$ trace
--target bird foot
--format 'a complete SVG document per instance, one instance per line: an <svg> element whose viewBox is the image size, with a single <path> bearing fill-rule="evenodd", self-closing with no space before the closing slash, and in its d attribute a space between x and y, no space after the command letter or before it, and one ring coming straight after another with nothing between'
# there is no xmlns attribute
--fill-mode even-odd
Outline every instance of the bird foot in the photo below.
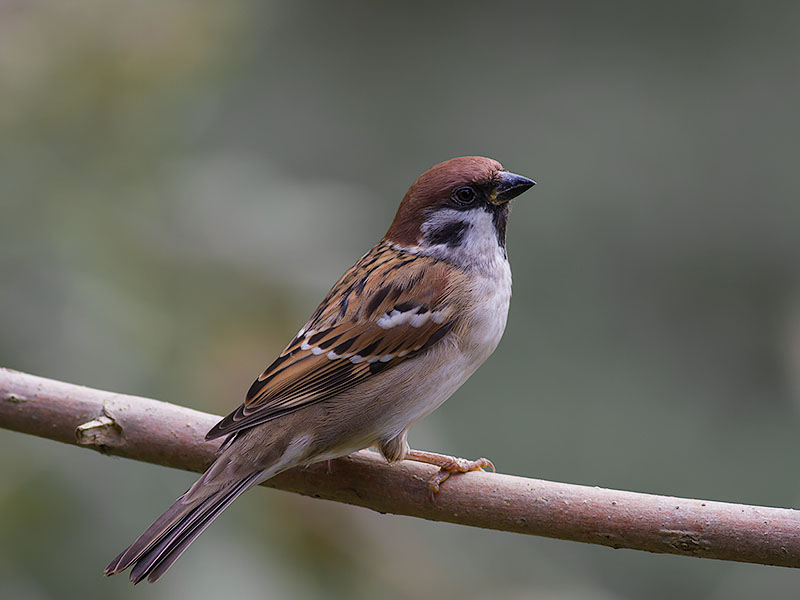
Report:
<svg viewBox="0 0 800 600"><path fill-rule="evenodd" d="M452 456L422 451L413 450L409 450L405 457L406 460L411 460L428 464L440 467L440 470L431 477L428 481L428 485L432 499L439 492L442 484L453 474L489 469L495 473L495 468L492 462L485 458L480 458L476 460L469 460Z"/></svg>

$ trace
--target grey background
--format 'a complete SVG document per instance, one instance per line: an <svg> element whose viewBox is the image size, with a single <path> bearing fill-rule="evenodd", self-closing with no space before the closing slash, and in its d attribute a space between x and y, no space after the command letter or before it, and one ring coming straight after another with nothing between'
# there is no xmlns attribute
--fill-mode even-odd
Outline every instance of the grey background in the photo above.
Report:
<svg viewBox="0 0 800 600"><path fill-rule="evenodd" d="M408 184L430 165L456 155L485 154L540 183L514 205L508 245L515 281L508 331L496 354L448 403L411 432L414 446L470 457L489 455L503 472L607 487L776 506L796 506L800 500L797 468L800 390L800 208L798 200L800 5L790 2L353 3L273 2L3 2L0 16L0 364L52 378L161 399L221 414L234 408L257 373L279 352L338 276L383 234ZM800 578L792 570L635 553L379 515L274 491L257 490L244 496L199 540L159 585L133 589L123 577L103 579L102 567L193 481L193 475L117 459L0 430L0 595L4 598L213 598L223 594L272 598L477 598L614 599L798 597Z"/></svg>

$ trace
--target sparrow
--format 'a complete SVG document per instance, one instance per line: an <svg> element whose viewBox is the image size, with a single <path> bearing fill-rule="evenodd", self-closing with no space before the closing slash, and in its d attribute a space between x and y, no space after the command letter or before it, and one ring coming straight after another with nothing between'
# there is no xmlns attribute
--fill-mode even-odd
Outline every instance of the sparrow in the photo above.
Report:
<svg viewBox="0 0 800 600"><path fill-rule="evenodd" d="M497 161L482 157L459 157L438 164L421 175L408 190L385 236L339 279L297 335L251 385L243 404L213 427L205 439L225 438L215 461L201 477L137 539L105 568L106 576L131 568L130 580L156 582L216 517L244 491L288 469L340 457L374 445L388 461L415 460L440 467L428 484L433 493L451 474L494 467L488 459L468 460L410 449L407 439L409 428L448 399L494 351L505 329L511 293L511 273L506 251L506 229L510 201L536 184L532 180L506 171Z"/></svg>

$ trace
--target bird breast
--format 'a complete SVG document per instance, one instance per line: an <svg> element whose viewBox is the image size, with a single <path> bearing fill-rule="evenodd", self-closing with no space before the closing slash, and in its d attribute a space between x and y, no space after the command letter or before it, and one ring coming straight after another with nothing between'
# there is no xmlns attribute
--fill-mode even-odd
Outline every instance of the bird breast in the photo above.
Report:
<svg viewBox="0 0 800 600"><path fill-rule="evenodd" d="M387 413L390 422L385 422L384 437L390 437L398 434L436 409L462 385L495 350L505 329L511 294L511 274L507 261L503 260L493 275L472 275L472 284L466 294L466 309L462 323L426 353L390 370L381 385L383 396L393 398L388 404L394 408Z"/></svg>
<svg viewBox="0 0 800 600"><path fill-rule="evenodd" d="M511 295L511 273L507 260L497 261L493 274L474 276L474 284L470 292L471 299L466 314L462 337L460 344L461 350L477 367L488 358L498 345L505 329Z"/></svg>

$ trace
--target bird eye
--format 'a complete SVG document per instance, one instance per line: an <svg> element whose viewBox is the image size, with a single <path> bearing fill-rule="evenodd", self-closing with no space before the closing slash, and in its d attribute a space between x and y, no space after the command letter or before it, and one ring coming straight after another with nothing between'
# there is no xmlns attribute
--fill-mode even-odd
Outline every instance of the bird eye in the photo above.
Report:
<svg viewBox="0 0 800 600"><path fill-rule="evenodd" d="M467 205L473 202L476 198L477 194L474 188L469 186L465 186L457 189L453 194L453 198L458 204Z"/></svg>

